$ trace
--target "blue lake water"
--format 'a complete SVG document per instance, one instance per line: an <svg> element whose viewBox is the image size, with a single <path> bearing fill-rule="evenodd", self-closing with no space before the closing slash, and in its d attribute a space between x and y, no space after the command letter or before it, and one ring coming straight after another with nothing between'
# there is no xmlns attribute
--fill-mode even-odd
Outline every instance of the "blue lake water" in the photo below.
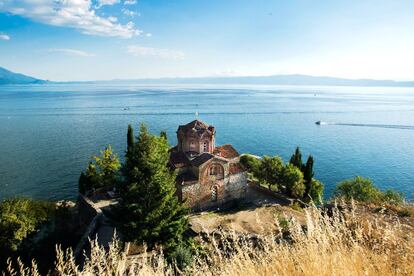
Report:
<svg viewBox="0 0 414 276"><path fill-rule="evenodd" d="M305 157L311 153L315 159L316 177L325 183L328 197L338 181L358 175L369 177L382 189L393 188L402 192L411 200L414 196L414 88L317 87L293 86L145 86L109 83L105 84L83 84L28 86L0 86L0 198L22 195L46 199L75 199L77 190L77 182L80 171L86 167L90 157L110 143L121 157L125 149L127 125L131 123L137 129L140 122L145 122L153 132L167 131L171 144L176 142L175 132L179 124L184 124L194 119L197 110L201 119L217 128L217 144L232 143L240 153L246 152L258 155L279 155L287 161L296 146L300 146ZM314 125L319 119L330 124L320 126Z"/></svg>

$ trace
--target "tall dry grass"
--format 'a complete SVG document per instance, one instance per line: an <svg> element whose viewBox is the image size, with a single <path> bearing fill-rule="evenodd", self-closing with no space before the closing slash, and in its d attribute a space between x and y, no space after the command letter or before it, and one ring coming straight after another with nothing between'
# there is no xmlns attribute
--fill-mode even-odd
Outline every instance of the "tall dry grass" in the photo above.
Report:
<svg viewBox="0 0 414 276"><path fill-rule="evenodd" d="M279 230L278 235L259 237L240 236L235 233L221 233L204 237L205 247L206 252L202 255L196 256L193 264L180 273L192 275L414 275L414 234L396 220L391 223L387 223L383 220L369 219L362 219L351 210L339 212L336 208L330 216L313 207L305 210L307 222L304 226L293 220L282 226L276 220ZM94 241L91 242L91 254L81 269L76 264L71 250L64 252L57 247L57 261L54 271L55 275L159 275L163 274L172 275L178 272L176 268L167 264L162 254L149 258L137 259L129 258L122 253L119 243L115 239L108 253ZM37 270L34 262L29 268L20 263L20 271L15 271L10 267L9 274L14 275L36 275Z"/></svg>

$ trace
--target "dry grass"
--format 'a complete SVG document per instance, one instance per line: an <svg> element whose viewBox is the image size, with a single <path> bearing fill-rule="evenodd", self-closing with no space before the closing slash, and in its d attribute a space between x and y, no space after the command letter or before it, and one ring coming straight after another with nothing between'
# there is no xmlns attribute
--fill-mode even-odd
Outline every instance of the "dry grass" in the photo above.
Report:
<svg viewBox="0 0 414 276"><path fill-rule="evenodd" d="M276 226L280 229L273 235L250 237L246 235L239 235L235 233L222 233L204 238L208 254L201 256L196 256L194 264L182 273L192 275L414 275L414 234L410 231L405 231L404 226L397 221L390 223L373 219L360 218L352 211L339 212L336 208L330 217L314 208L307 208L305 212L307 225L303 226L294 220L290 220L287 231L282 229L276 221ZM174 269L166 264L162 255L146 259L130 259L121 253L119 244L115 240L108 253L95 242L92 242L92 253L82 269L76 266L71 251L63 252L58 248L58 256L55 271L56 275L149 275L174 274ZM36 274L36 267L26 268L21 264L20 272L8 271L13 275L31 275Z"/></svg>

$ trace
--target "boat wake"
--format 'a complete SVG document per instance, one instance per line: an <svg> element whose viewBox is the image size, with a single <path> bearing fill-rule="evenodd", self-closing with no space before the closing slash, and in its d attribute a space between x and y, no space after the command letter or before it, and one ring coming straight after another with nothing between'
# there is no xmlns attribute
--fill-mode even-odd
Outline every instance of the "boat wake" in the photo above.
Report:
<svg viewBox="0 0 414 276"><path fill-rule="evenodd" d="M334 125L345 126L364 127L382 128L393 129L414 130L414 126L408 125L397 125L379 124L364 124L346 123L324 123L327 125Z"/></svg>

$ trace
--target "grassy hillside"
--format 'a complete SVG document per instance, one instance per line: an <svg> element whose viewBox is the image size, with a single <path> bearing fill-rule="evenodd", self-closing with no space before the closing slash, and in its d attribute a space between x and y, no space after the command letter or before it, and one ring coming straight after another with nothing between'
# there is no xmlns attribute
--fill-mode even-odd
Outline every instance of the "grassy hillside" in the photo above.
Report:
<svg viewBox="0 0 414 276"><path fill-rule="evenodd" d="M368 211L351 205L343 209L333 208L326 212L313 208L302 210L306 221L303 225L293 218L288 220L275 220L275 226L278 230L271 235L242 235L229 231L217 231L201 238L199 254L194 257L194 262L182 272L189 275L414 275L414 232L412 226L400 222L398 217L380 211L374 216ZM71 252L63 252L59 250L55 271L60 275L172 275L178 272L177 267L167 265L162 254L133 256L124 256L119 243L115 241L108 252L93 241L91 256L82 268L76 266ZM26 269L26 275L36 274L36 268L33 264L31 268L20 267L20 272Z"/></svg>

